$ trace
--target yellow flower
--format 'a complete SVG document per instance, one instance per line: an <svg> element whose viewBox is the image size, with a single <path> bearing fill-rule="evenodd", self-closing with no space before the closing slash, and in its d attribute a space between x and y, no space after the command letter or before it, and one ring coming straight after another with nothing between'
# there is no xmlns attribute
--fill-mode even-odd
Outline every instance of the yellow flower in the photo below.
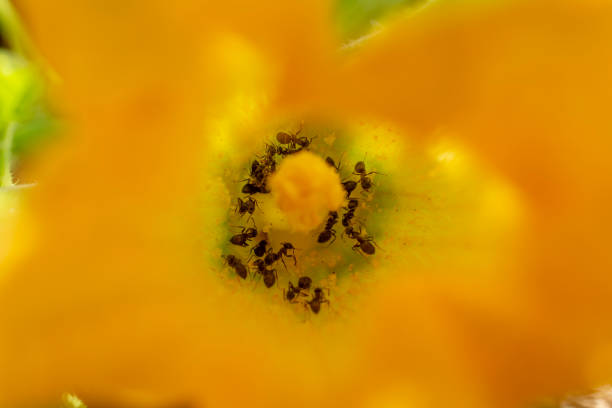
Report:
<svg viewBox="0 0 612 408"><path fill-rule="evenodd" d="M40 49L64 81L56 91L72 127L56 150L31 171L40 182L26 194L28 213L19 220L20 259L3 264L0 291L0 405L16 407L57 401L64 392L74 393L89 406L171 407L176 406L415 406L517 407L611 381L612 333L608 323L612 293L610 144L611 124L607 113L612 84L612 7L604 1L543 1L462 6L435 3L417 14L395 19L374 37L338 52L326 1L282 2L274 0L214 2L121 1L23 0L18 2ZM380 216L380 250L359 274L340 276L327 316L304 323L268 292L240 290L235 282L221 282L219 245L230 197L221 176L256 153L256 146L293 116L338 122L338 133L326 132L327 139L343 138L352 160L367 152L384 167L391 193Z"/></svg>

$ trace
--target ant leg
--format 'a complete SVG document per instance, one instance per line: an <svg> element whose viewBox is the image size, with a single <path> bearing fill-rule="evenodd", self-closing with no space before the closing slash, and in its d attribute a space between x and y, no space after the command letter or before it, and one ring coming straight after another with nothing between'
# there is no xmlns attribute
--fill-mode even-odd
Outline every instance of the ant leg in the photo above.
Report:
<svg viewBox="0 0 612 408"><path fill-rule="evenodd" d="M285 255L290 258L293 258L294 260L294 266L297 266L297 259L295 255L295 253L291 254L293 255L287 255L289 254Z"/></svg>
<svg viewBox="0 0 612 408"><path fill-rule="evenodd" d="M332 235L333 237L332 241L328 244L328 247L331 246L336 239L336 235L334 231L335 230L329 230L332 231Z"/></svg>
<svg viewBox="0 0 612 408"><path fill-rule="evenodd" d="M344 153L344 151L340 157L339 162L337 168L336 168L339 173L340 171L340 169L342 160Z"/></svg>
<svg viewBox="0 0 612 408"><path fill-rule="evenodd" d="M280 257L280 259L284 266L286 270L287 272L288 270L284 261L283 256L282 254Z"/></svg>
<svg viewBox="0 0 612 408"><path fill-rule="evenodd" d="M300 127L298 131L293 135L296 136L302 131L304 122L302 122L304 121L300 122Z"/></svg>
<svg viewBox="0 0 612 408"><path fill-rule="evenodd" d="M373 243L376 247L382 250L382 249L373 239L369 239L369 241Z"/></svg>
<svg viewBox="0 0 612 408"><path fill-rule="evenodd" d="M353 250L357 252L362 256L367 259L363 254L360 249L360 244L355 244L352 248Z"/></svg>

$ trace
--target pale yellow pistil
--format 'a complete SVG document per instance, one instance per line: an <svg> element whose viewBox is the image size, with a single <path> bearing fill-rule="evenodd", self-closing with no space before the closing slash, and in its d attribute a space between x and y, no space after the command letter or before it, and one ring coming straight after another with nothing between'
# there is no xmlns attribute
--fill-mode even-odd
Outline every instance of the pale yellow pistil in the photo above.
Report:
<svg viewBox="0 0 612 408"><path fill-rule="evenodd" d="M291 228L296 231L307 232L319 226L325 219L329 211L335 211L341 206L345 195L338 173L320 157L312 153L305 151L290 156L284 159L277 170L269 179L269 186L275 198L276 204L286 217Z"/></svg>

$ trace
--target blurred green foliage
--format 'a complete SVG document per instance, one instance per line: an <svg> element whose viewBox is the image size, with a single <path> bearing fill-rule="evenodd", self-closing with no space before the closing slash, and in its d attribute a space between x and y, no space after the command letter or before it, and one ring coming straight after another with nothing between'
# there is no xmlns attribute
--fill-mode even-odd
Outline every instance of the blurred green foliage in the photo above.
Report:
<svg viewBox="0 0 612 408"><path fill-rule="evenodd" d="M404 8L414 7L426 2L428 0L337 0L335 13L341 37L346 40L353 40L368 33L373 25L376 21L384 18L390 14Z"/></svg>
<svg viewBox="0 0 612 408"><path fill-rule="evenodd" d="M48 108L45 93L45 83L42 69L33 64L24 53L25 46L28 42L20 23L8 0L0 0L0 35L2 39L0 49L0 187L5 187L13 184L11 172L18 158L30 151L37 146L50 135L55 126L56 121Z"/></svg>

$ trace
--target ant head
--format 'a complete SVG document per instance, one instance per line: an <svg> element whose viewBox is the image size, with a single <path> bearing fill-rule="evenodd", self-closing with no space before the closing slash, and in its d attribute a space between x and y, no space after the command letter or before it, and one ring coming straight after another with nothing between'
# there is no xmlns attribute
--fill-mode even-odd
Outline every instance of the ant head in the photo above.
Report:
<svg viewBox="0 0 612 408"><path fill-rule="evenodd" d="M281 243L284 248L287 249L295 249L293 245L291 243L287 242L282 242L284 243Z"/></svg>

